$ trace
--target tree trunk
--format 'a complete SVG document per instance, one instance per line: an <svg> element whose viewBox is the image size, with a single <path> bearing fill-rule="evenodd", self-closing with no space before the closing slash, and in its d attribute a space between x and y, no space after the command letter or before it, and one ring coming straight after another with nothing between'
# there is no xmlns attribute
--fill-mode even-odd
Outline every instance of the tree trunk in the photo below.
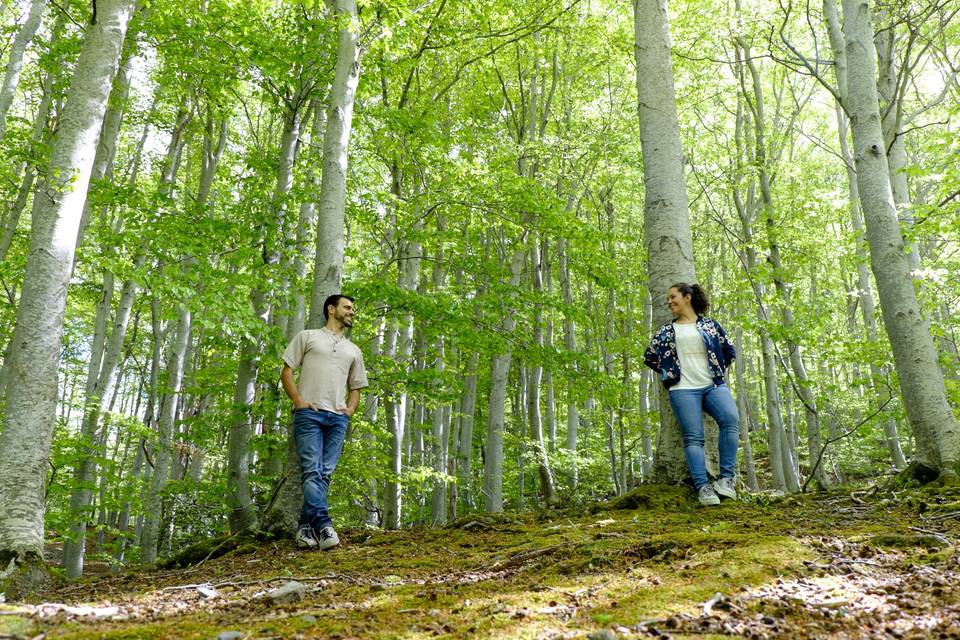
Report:
<svg viewBox="0 0 960 640"><path fill-rule="evenodd" d="M907 175L907 157L903 124L903 111L901 87L901 71L897 67L895 40L897 24L890 24L876 31L873 38L878 63L877 90L880 98L881 126L887 158L888 172L894 205L902 225L909 231L914 225L913 208L910 196ZM907 255L911 271L920 269L920 254L917 242L910 242ZM881 14L886 14L886 9L880 8ZM881 16L880 22L885 22Z"/></svg>
<svg viewBox="0 0 960 640"><path fill-rule="evenodd" d="M38 171L33 163L26 162L21 165L21 182L16 198L4 223L0 240L0 263L5 259L17 230L20 218L26 207ZM35 149L53 135L48 126L53 107L53 98L55 85L61 72L58 68L45 73L42 82L42 92L33 126L30 144ZM62 13L52 27L48 47L52 49L62 36L65 25L65 17ZM3 393L3 383L0 379L0 398Z"/></svg>
<svg viewBox="0 0 960 640"><path fill-rule="evenodd" d="M157 429L158 437L153 457L154 467L150 485L144 505L146 515L144 524L141 555L141 563L145 565L153 564L157 558L162 510L163 492L168 480L172 453L174 422L183 377L184 357L187 349L191 325L191 313L186 303L181 303L178 310L178 319L173 341L168 355L166 369L168 387L161 404L157 421Z"/></svg>
<svg viewBox="0 0 960 640"><path fill-rule="evenodd" d="M928 324L919 307L893 199L879 111L870 9L867 0L843 0L843 32L847 71L846 86L842 93L845 110L850 118L858 186L866 223L872 269L877 283L885 326L891 345L905 407L918 444L916 454L918 462L940 472L944 477L955 478L960 461L960 429L947 400L944 382Z"/></svg>
<svg viewBox="0 0 960 640"><path fill-rule="evenodd" d="M870 275L868 268L869 256L865 248L865 230L860 207L859 191L855 169L855 160L847 142L848 122L841 106L837 103L836 111L841 149L845 164L848 182L850 219L856 236L857 268L857 287L860 307L866 329L868 341L875 344L878 339L876 317L876 307ZM893 466L897 469L906 468L906 460L900 444L896 421L888 410L884 422L885 440ZM871 378L878 407L883 404L892 391L889 387L881 387L882 381L889 380L889 371L871 363Z"/></svg>
<svg viewBox="0 0 960 640"><path fill-rule="evenodd" d="M650 294L654 300L653 330L673 318L663 301L670 286L678 282L696 282L683 162L670 51L669 27L665 0L633 0L638 106L645 192L644 217L644 240L647 251ZM659 395L661 420L654 463L655 481L672 483L682 480L688 473L683 452L680 430L670 406L667 392Z"/></svg>
<svg viewBox="0 0 960 640"><path fill-rule="evenodd" d="M740 421L740 437L743 465L746 472L746 483L754 491L760 491L758 483L750 436L753 421L749 410L745 379L745 369L742 345L742 329L737 328L735 346L737 353L742 355L735 360L735 370L737 394L737 404Z"/></svg>
<svg viewBox="0 0 960 640"><path fill-rule="evenodd" d="M0 437L0 564L19 567L27 581L21 584L28 591L38 570L43 545L44 483L55 417L60 343L66 298L82 206L87 190L98 136L125 33L134 2L130 0L102 0L98 3L97 22L89 25L60 122L51 143L52 149L45 187L36 192L33 209L33 230L11 351L9 381L6 390L5 427ZM19 590L11 576L7 596L15 599Z"/></svg>
<svg viewBox="0 0 960 640"><path fill-rule="evenodd" d="M324 325L323 303L327 296L340 292L342 278L344 249L343 244L349 142L351 134L355 94L360 75L360 55L356 0L327 0L332 5L341 26L338 37L337 55L323 141L323 161L317 230L317 245L310 317L307 324L311 328L318 328Z"/></svg>
<svg viewBox="0 0 960 640"><path fill-rule="evenodd" d="M562 298L565 309L563 323L564 345L569 357L573 357L577 350L575 321L572 313L573 305L573 295L567 251L568 243L567 239L561 239L558 251ZM570 378L567 384L567 423L565 443L565 448L571 457L569 476L571 490L576 490L578 483L578 469L576 458L580 417L575 390L577 386L575 379ZM568 205L568 211L572 208Z"/></svg>
<svg viewBox="0 0 960 640"><path fill-rule="evenodd" d="M16 34L13 41L4 74L3 83L0 87L0 139L5 133L7 116L15 95L23 66L24 57L27 47L34 37L41 24L42 16L49 0L32 0L25 20Z"/></svg>
<svg viewBox="0 0 960 640"><path fill-rule="evenodd" d="M470 509L475 509L475 500L472 486L473 444L476 399L477 393L477 374L480 356L477 351L473 351L468 362L464 386L460 402L460 433L457 452L458 460L457 465L459 492L465 505Z"/></svg>
<svg viewBox="0 0 960 640"><path fill-rule="evenodd" d="M749 95L745 95L752 108L754 128L754 160L760 192L761 211L766 227L766 237L769 263L773 268L774 283L781 300L781 321L787 335L786 340L790 363L795 380L791 380L791 386L803 403L808 432L809 454L812 461L819 457L820 447L820 427L815 398L802 358L800 347L791 336L794 325L790 288L784 279L784 273L777 236L777 222L774 218L775 210L772 193L769 165L772 161L766 140L766 118L763 91L760 76L749 47L741 43L742 57L749 71L752 83L752 103ZM815 475L821 487L825 486L827 478L819 466Z"/></svg>
<svg viewBox="0 0 960 640"><path fill-rule="evenodd" d="M504 431L506 396L512 357L512 347L508 341L499 354L494 356L491 367L491 385L488 406L488 418L484 464L484 505L487 512L501 512L503 508L503 495ZM511 274L510 285L513 289L519 286L526 252L521 239L513 253L510 270ZM516 328L515 310L504 305L501 309L500 329L503 336L510 336ZM502 244L506 245L505 238L501 238Z"/></svg>
<svg viewBox="0 0 960 640"><path fill-rule="evenodd" d="M539 363L530 368L527 398L527 410L529 418L529 431L537 459L540 491L546 505L553 506L558 502L554 480L543 436L541 409L541 387L543 368ZM536 236L531 235L529 241L534 291L542 297L544 292L543 271L539 241ZM544 313L538 309L534 319L534 346L542 352L544 345Z"/></svg>

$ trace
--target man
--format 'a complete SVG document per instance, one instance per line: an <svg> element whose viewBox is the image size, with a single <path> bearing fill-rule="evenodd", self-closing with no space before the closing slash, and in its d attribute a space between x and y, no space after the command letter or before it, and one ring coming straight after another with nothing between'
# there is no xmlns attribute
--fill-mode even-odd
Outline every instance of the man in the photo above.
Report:
<svg viewBox="0 0 960 640"><path fill-rule="evenodd" d="M349 419L359 406L360 390L368 385L362 353L344 334L346 328L352 327L354 314L353 298L335 293L325 300L323 311L327 323L322 329L301 331L293 340L282 355L284 362L280 380L294 407L294 436L300 462L303 499L296 541L299 548L327 550L340 544L328 511L328 491L330 480L341 453ZM294 370L301 369L299 383L294 381Z"/></svg>

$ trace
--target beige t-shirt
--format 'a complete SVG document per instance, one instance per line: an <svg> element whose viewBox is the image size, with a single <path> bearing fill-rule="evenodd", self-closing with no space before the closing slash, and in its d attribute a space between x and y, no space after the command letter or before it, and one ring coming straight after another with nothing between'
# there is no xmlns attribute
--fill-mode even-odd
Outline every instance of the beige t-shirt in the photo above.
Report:
<svg viewBox="0 0 960 640"><path fill-rule="evenodd" d="M369 386L361 350L344 336L337 336L325 327L317 330L304 330L297 334L282 355L284 361L292 370L301 369L297 388L304 400L317 405L319 409L334 412L346 405L346 388L353 390Z"/></svg>

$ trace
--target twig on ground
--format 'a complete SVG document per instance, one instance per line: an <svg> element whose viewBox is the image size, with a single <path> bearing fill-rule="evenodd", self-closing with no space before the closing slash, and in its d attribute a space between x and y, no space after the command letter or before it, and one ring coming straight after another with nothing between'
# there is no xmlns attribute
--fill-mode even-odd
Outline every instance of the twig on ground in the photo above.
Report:
<svg viewBox="0 0 960 640"><path fill-rule="evenodd" d="M937 522L959 517L960 517L960 511L954 511L952 512L937 514L929 516L920 516L921 520L929 522Z"/></svg>
<svg viewBox="0 0 960 640"><path fill-rule="evenodd" d="M723 596L719 591L714 596L714 597L707 601L702 605L703 613L703 617L708 617L712 615L712 611L714 607L722 601Z"/></svg>
<svg viewBox="0 0 960 640"><path fill-rule="evenodd" d="M502 562L497 562L490 566L488 570L496 569L500 569L516 565L537 557L551 553L556 550L563 547L570 546L570 544L559 544L516 554L511 556Z"/></svg>
<svg viewBox="0 0 960 640"><path fill-rule="evenodd" d="M581 602L580 597L584 591L580 590L574 593L561 589L549 586L545 586L548 590L559 593L569 598L573 601L575 605L580 606Z"/></svg>
<svg viewBox="0 0 960 640"><path fill-rule="evenodd" d="M951 541L949 537L942 533L919 527L910 526L909 529L922 533L933 536L942 542L947 545L952 545Z"/></svg>

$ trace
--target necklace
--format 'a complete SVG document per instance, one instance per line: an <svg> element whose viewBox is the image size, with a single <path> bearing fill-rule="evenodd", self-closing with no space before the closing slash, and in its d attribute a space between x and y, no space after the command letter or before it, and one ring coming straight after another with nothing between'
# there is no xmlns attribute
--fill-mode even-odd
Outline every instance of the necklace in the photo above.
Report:
<svg viewBox="0 0 960 640"><path fill-rule="evenodd" d="M344 338L343 334L338 335L331 330L326 327L324 328L328 333L331 337L333 341L332 344L333 348L333 352L336 353L337 347Z"/></svg>

